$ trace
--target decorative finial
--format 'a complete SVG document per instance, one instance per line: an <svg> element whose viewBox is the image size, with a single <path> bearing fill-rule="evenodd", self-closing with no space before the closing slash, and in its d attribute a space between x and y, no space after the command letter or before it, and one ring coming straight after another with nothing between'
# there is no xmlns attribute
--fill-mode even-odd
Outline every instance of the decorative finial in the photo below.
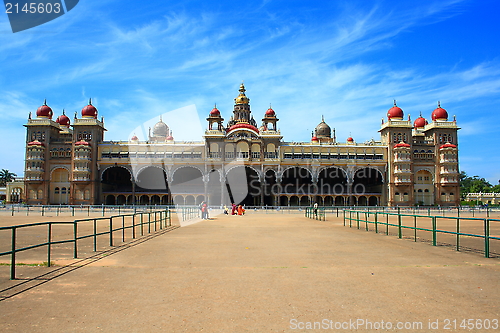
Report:
<svg viewBox="0 0 500 333"><path fill-rule="evenodd" d="M456 115L453 116L453 121L456 122Z"/></svg>
<svg viewBox="0 0 500 333"><path fill-rule="evenodd" d="M28 119L31 119L32 115L32 113L30 110L29 114Z"/></svg>
<svg viewBox="0 0 500 333"><path fill-rule="evenodd" d="M438 101L438 108L441 108L440 103L440 101Z"/></svg>
<svg viewBox="0 0 500 333"><path fill-rule="evenodd" d="M269 108L272 109L272 105L271 102Z"/></svg>
<svg viewBox="0 0 500 333"><path fill-rule="evenodd" d="M217 108L217 106L215 102L214 104L214 108Z"/></svg>
<svg viewBox="0 0 500 333"><path fill-rule="evenodd" d="M315 132L311 131L311 136L314 137L314 133Z"/></svg>
<svg viewBox="0 0 500 333"><path fill-rule="evenodd" d="M422 112L420 110L420 117L422 117Z"/></svg>
<svg viewBox="0 0 500 333"><path fill-rule="evenodd" d="M396 104L396 100L394 98L394 106L398 106Z"/></svg>
<svg viewBox="0 0 500 333"><path fill-rule="evenodd" d="M104 118L105 117L101 116L101 123L104 123Z"/></svg>
<svg viewBox="0 0 500 333"><path fill-rule="evenodd" d="M89 98L89 105L92 105L92 100L93 99Z"/></svg>
<svg viewBox="0 0 500 333"><path fill-rule="evenodd" d="M409 113L408 116L408 121L411 121L411 118Z"/></svg>
<svg viewBox="0 0 500 333"><path fill-rule="evenodd" d="M45 98L44 100L44 104L42 104L46 106L47 104L46 99Z"/></svg>
<svg viewBox="0 0 500 333"><path fill-rule="evenodd" d="M322 115L322 122L324 122L324 115Z"/></svg>
<svg viewBox="0 0 500 333"><path fill-rule="evenodd" d="M162 122L162 115L160 113L159 119L160 117L160 122Z"/></svg>
<svg viewBox="0 0 500 333"><path fill-rule="evenodd" d="M77 111L75 111L74 114L74 119L77 119Z"/></svg>
<svg viewBox="0 0 500 333"><path fill-rule="evenodd" d="M65 109L62 110L62 115L65 115Z"/></svg>

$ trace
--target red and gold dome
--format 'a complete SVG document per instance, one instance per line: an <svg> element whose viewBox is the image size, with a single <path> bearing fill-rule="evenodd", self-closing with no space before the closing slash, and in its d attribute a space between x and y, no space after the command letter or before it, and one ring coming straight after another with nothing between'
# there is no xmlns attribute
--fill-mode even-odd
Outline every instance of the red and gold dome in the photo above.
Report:
<svg viewBox="0 0 500 333"><path fill-rule="evenodd" d="M413 126L415 127L413 128L421 128L425 127L428 123L426 119L420 115L414 122Z"/></svg>
<svg viewBox="0 0 500 333"><path fill-rule="evenodd" d="M274 117L276 115L274 110L271 107L265 112L265 116L268 117Z"/></svg>
<svg viewBox="0 0 500 333"><path fill-rule="evenodd" d="M44 118L51 119L53 115L53 112L51 108L47 105L46 100L45 100L43 105L38 108L36 112L37 117L40 118Z"/></svg>
<svg viewBox="0 0 500 333"><path fill-rule="evenodd" d="M57 123L64 126L69 127L70 125L70 119L65 115L65 111L63 109L63 114L59 116L56 120L56 124Z"/></svg>
<svg viewBox="0 0 500 333"><path fill-rule="evenodd" d="M221 115L219 110L217 109L216 104L212 110L211 110L209 115L211 116L209 117L219 117Z"/></svg>
<svg viewBox="0 0 500 333"><path fill-rule="evenodd" d="M433 111L431 116L433 121L447 121L448 119L448 115L447 111L440 106L440 102L438 102L438 107Z"/></svg>
<svg viewBox="0 0 500 333"><path fill-rule="evenodd" d="M89 101L89 105L85 106L82 110L82 117L85 118L92 118L96 119L98 111L97 110L92 104L92 102L90 98Z"/></svg>
<svg viewBox="0 0 500 333"><path fill-rule="evenodd" d="M404 116L404 113L402 109L396 105L396 100L394 100L394 106L388 110L387 114L387 118L390 120L402 120Z"/></svg>

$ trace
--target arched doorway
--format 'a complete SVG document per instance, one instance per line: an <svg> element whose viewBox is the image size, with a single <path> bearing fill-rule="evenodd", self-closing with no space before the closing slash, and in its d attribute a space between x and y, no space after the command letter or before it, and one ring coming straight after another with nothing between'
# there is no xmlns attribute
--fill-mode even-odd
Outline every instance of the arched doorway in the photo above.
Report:
<svg viewBox="0 0 500 333"><path fill-rule="evenodd" d="M340 195L347 193L347 177L345 172L341 168L335 167L329 167L321 170L318 176L318 183L317 181L318 188L321 194Z"/></svg>
<svg viewBox="0 0 500 333"><path fill-rule="evenodd" d="M202 173L198 168L190 166L185 166L179 168L175 170L173 176L173 180L170 186L171 193L177 197L183 197L182 203L179 198L176 202L174 198L174 202L176 204L188 204L188 201L185 201L183 195L190 194L193 200L189 199L190 204L195 204L194 197L196 195L204 195L205 191L205 187L203 181L203 177Z"/></svg>
<svg viewBox="0 0 500 333"><path fill-rule="evenodd" d="M226 179L227 198L229 202L249 206L261 206L261 184L259 175L256 170L248 166L239 166L231 169L227 172Z"/></svg>
<svg viewBox="0 0 500 333"><path fill-rule="evenodd" d="M57 168L52 171L50 181L50 187L49 204L69 204L69 194L70 190L69 173L67 169L61 168Z"/></svg>

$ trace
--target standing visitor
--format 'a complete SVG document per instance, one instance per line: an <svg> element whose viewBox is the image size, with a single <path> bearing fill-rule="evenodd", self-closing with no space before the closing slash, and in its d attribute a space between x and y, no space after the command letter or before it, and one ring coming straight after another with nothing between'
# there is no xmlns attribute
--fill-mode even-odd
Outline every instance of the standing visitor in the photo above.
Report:
<svg viewBox="0 0 500 333"><path fill-rule="evenodd" d="M236 215L237 206L233 203L232 204L232 208L231 215Z"/></svg>

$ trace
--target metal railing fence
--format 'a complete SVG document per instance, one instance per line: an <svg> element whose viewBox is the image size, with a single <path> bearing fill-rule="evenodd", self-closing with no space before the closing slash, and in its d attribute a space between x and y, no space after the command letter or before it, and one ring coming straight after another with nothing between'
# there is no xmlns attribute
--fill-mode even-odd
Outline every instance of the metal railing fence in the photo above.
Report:
<svg viewBox="0 0 500 333"><path fill-rule="evenodd" d="M147 226L147 232L151 234L152 228L155 231L163 229L172 225L171 220L171 211L167 209L158 211L143 212L105 217L84 219L79 219L69 222L42 222L19 225L0 227L0 232L10 230L11 232L11 245L9 251L0 252L0 256L11 255L10 266L10 277L13 281L16 277L16 254L25 251L45 246L47 247L47 266L51 267L52 245L69 243L73 243L73 258L78 258L78 241L89 238L93 239L93 251L97 253L97 237L103 235L109 234L109 246L113 247L113 237L115 232L122 231L121 239L124 243L126 238L125 229L132 229L132 238L135 240L138 227L141 236L144 236L144 230ZM40 227L47 226L47 241L23 247L17 247L17 238L18 230L33 227ZM53 228L60 225L73 225L72 239L56 240L53 239ZM92 228L93 232L83 235L78 234L79 229L78 226L86 222L92 222ZM108 227L106 231L98 232L98 222L103 221ZM126 217L131 217L131 224L125 224Z"/></svg>
<svg viewBox="0 0 500 333"><path fill-rule="evenodd" d="M316 207L318 208L312 207L307 207L305 211L305 217L313 219L325 221L326 219L325 208L321 207Z"/></svg>
<svg viewBox="0 0 500 333"><path fill-rule="evenodd" d="M483 251L486 258L490 258L490 240L500 240L500 237L491 236L492 227L492 223L495 223L495 234L500 230L500 219L470 217L456 216L423 215L415 214L406 214L394 212L370 211L366 210L351 210L347 209L343 211L343 222L345 226L353 227L353 222L358 230L364 226L365 231L371 230L370 226L373 226L373 230L377 233L384 232L389 236L389 227L396 227L398 238L403 238L404 229L413 230L412 237L416 243L418 239L417 232L422 231L431 233L431 241L433 246L437 245L438 234L449 235L455 236L455 247L458 252L461 248L461 237L479 238L484 240L484 244L483 249L476 249ZM481 223L482 234L461 231L463 226L464 222L472 222ZM438 222L450 222L454 226L453 230L447 230L438 228ZM419 227L419 223L431 225L429 227ZM409 217L412 222L410 226L407 223ZM390 221L391 217L397 221ZM477 223L473 228L477 230ZM402 222L406 217L406 223ZM385 225L385 231L381 230Z"/></svg>

